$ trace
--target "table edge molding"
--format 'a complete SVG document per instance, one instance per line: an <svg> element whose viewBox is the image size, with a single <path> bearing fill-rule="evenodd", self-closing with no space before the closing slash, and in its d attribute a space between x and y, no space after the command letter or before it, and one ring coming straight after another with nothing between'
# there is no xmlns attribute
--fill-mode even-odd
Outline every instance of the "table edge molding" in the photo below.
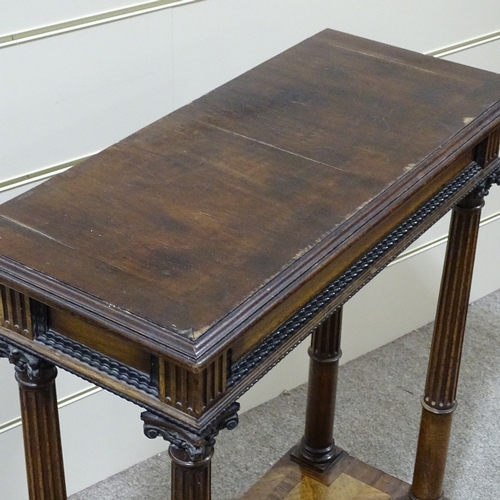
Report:
<svg viewBox="0 0 500 500"><path fill-rule="evenodd" d="M384 238L340 276L335 279L304 306L276 329L248 354L233 364L228 381L228 388L240 387L236 389L239 396L245 392L292 350L303 341L316 325L330 315L386 267L400 252L392 256L371 272L371 276L343 297L343 293L360 274L371 266L378 264L397 243L406 237L405 248L426 230L428 226L419 230L425 221L451 199L473 179L477 179L464 193L460 193L460 198L475 190L483 197L487 195L493 184L500 184L500 160L496 159L489 165L487 176L479 175L485 171L477 162L472 162L469 167L449 183L412 215ZM299 337L280 354L272 364L248 385L243 384L245 377L265 361L270 356L281 348L305 326L309 327ZM335 302L336 297L342 300L319 321L311 324L312 320L331 304ZM452 207L450 205L442 215Z"/></svg>

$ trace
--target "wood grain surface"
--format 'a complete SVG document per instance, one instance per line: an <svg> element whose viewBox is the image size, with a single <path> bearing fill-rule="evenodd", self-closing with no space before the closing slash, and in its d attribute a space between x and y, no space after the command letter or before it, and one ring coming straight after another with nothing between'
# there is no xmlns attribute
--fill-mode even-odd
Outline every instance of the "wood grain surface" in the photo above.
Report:
<svg viewBox="0 0 500 500"><path fill-rule="evenodd" d="M406 499L408 495L409 485L383 472L348 455L344 452L340 459L328 470L323 474L318 474L291 461L288 454L284 455L265 475L242 496L239 500L315 500L401 500Z"/></svg>
<svg viewBox="0 0 500 500"><path fill-rule="evenodd" d="M327 277L307 288L302 285L333 261L337 249L385 219L390 230L419 202L418 190L424 190L461 151L492 128L492 120L498 120L499 76L328 30L322 32L40 186L3 205L0 210L0 251L2 263L19 262L19 277L34 296L57 286L68 302L125 325L138 324L132 336L168 347L178 337L177 351L203 344L207 331L218 331L210 340L212 346L228 335L240 324L247 324L303 289L312 297ZM351 254L364 252L373 241L367 240ZM295 299L282 314L289 314L298 303ZM398 211L411 197L412 205Z"/></svg>

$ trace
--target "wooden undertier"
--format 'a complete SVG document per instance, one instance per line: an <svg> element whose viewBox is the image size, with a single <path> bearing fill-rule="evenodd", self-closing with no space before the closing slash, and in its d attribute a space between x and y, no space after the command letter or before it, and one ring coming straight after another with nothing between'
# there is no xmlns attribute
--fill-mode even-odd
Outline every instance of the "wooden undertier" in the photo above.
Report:
<svg viewBox="0 0 500 500"><path fill-rule="evenodd" d="M409 484L360 461L344 452L331 468L325 474L321 475L305 469L290 459L290 453L285 454L264 476L243 495L239 500L385 500L404 500L408 498Z"/></svg>

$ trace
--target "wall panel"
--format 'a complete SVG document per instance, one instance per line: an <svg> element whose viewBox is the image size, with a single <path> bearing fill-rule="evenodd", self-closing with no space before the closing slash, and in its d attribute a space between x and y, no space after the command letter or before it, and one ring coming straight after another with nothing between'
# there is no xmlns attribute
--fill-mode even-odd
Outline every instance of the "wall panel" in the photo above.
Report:
<svg viewBox="0 0 500 500"><path fill-rule="evenodd" d="M19 417L20 413L17 384L14 379L14 372L12 367L6 359L0 359L0 380L2 381L1 388L0 420L0 426L5 426L5 424Z"/></svg>
<svg viewBox="0 0 500 500"><path fill-rule="evenodd" d="M190 4L173 10L174 92L174 100L175 108L181 106L202 95L319 31L326 27L324 13L326 4L325 0L255 0L244 2L236 2L232 0L212 0Z"/></svg>
<svg viewBox="0 0 500 500"><path fill-rule="evenodd" d="M171 9L147 15L16 46L0 49L0 68L4 68L0 82L0 181L69 161L82 156L95 153L172 110L171 17Z"/></svg>

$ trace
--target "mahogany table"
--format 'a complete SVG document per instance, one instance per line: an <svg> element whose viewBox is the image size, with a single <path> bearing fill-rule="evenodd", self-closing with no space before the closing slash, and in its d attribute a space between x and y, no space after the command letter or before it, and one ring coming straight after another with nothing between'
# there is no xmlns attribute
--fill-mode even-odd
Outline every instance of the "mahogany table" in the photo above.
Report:
<svg viewBox="0 0 500 500"><path fill-rule="evenodd" d="M267 477L267 486L258 485L244 498L355 498L436 500L442 496L442 482L453 410L480 212L489 187L500 180L500 76L344 34L326 30L107 149L87 161L0 207L0 352L12 361L20 388L30 499L56 500L66 498L55 389L56 365L143 407L144 430L148 437L162 436L171 443L173 500L206 500L210 498L210 462L217 432L237 426L237 399L303 339L312 333L310 378L305 433L299 445ZM411 487L351 458L334 445L333 426L342 305L450 208L453 214L425 392L414 479Z"/></svg>

